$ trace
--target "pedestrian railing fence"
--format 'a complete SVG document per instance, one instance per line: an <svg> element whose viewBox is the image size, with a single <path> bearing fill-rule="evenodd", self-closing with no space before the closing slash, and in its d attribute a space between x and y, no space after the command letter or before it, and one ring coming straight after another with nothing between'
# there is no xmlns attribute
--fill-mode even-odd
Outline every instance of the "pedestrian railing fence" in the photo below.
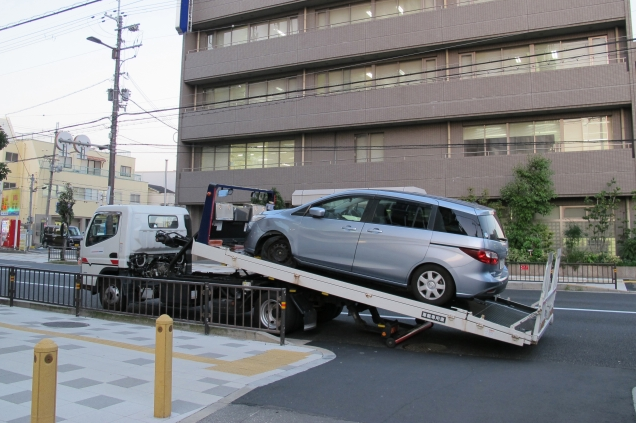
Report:
<svg viewBox="0 0 636 423"><path fill-rule="evenodd" d="M617 267L613 264L560 263L558 282L572 284L613 284L617 289ZM510 281L525 282L539 282L543 281L545 267L545 263L507 263Z"/></svg>
<svg viewBox="0 0 636 423"><path fill-rule="evenodd" d="M62 247L48 247L48 261L71 261L75 263L79 260L80 256L80 248L67 247L65 251ZM61 258L64 257L64 259Z"/></svg>
<svg viewBox="0 0 636 423"><path fill-rule="evenodd" d="M279 335L283 345L285 332L285 313L281 309L286 302L286 292L285 288L251 286L246 280L244 284L230 283L231 279L224 277L215 282L166 280L103 275L97 276L71 272L63 272L7 266L0 266L0 297L8 298L11 307L15 299L73 308L78 317L82 310L97 310L112 313L152 317L167 314L177 321L203 325L206 334L210 333L210 327L224 327L263 331Z"/></svg>

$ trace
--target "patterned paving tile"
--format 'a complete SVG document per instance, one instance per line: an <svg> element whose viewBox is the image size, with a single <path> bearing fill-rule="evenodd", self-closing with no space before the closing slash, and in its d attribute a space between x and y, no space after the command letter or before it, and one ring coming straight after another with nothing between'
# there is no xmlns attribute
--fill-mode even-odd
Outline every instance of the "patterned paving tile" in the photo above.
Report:
<svg viewBox="0 0 636 423"><path fill-rule="evenodd" d="M137 332L127 331L122 331L118 332L113 332L117 334L126 335L134 334Z"/></svg>
<svg viewBox="0 0 636 423"><path fill-rule="evenodd" d="M172 412L180 414L182 414L195 410L195 409L203 407L203 405L181 400L174 400L172 403Z"/></svg>
<svg viewBox="0 0 636 423"><path fill-rule="evenodd" d="M209 353L205 353L203 354L199 354L197 355L201 357L212 358L217 358L226 357L227 355L227 354Z"/></svg>
<svg viewBox="0 0 636 423"><path fill-rule="evenodd" d="M80 378L76 379L61 383L59 384L79 389L80 389L100 384L103 383L98 381L86 378Z"/></svg>
<svg viewBox="0 0 636 423"><path fill-rule="evenodd" d="M85 348L86 347L70 344L66 344L68 345L63 345L59 346L59 349L68 350L72 350Z"/></svg>
<svg viewBox="0 0 636 423"><path fill-rule="evenodd" d="M236 343L227 343L225 344L221 344L221 345L230 347L235 348L241 347L245 347L247 345Z"/></svg>
<svg viewBox="0 0 636 423"><path fill-rule="evenodd" d="M232 387L226 386L219 386L203 391L203 393L208 394L224 397L228 395L237 390L237 389Z"/></svg>
<svg viewBox="0 0 636 423"><path fill-rule="evenodd" d="M125 401L115 398L104 395L99 395L94 397L83 400L75 402L78 404L98 410L120 403Z"/></svg>
<svg viewBox="0 0 636 423"><path fill-rule="evenodd" d="M61 365L58 365L58 372L63 373L72 371L77 370L84 369L84 367L75 365L73 364L65 364Z"/></svg>
<svg viewBox="0 0 636 423"><path fill-rule="evenodd" d="M31 416L29 415L22 417L15 419L13 419L6 422L8 423L31 423ZM64 419L56 416L55 422L62 422L66 420Z"/></svg>
<svg viewBox="0 0 636 423"><path fill-rule="evenodd" d="M128 338L131 340L140 341L148 341L152 340L152 338L138 337L137 337Z"/></svg>
<svg viewBox="0 0 636 423"><path fill-rule="evenodd" d="M130 377L126 377L126 378L121 379L110 382L108 382L108 384L117 386L125 388L129 388L141 385L142 384L149 383L149 381L134 378Z"/></svg>
<svg viewBox="0 0 636 423"><path fill-rule="evenodd" d="M126 363L142 366L148 364L154 363L154 360L152 360L141 358L136 358L138 359L134 359L123 361Z"/></svg>
<svg viewBox="0 0 636 423"><path fill-rule="evenodd" d="M184 336L182 335L180 336L175 336L174 339L185 340L197 339L194 337L188 336Z"/></svg>
<svg viewBox="0 0 636 423"><path fill-rule="evenodd" d="M203 348L200 346L187 344L185 345L177 345L174 347L179 348L191 350L194 349L198 349Z"/></svg>
<svg viewBox="0 0 636 423"><path fill-rule="evenodd" d="M22 391L7 395L0 397L0 401L1 400L9 402L16 404L20 404L31 401L32 397L31 391L26 390L28 391Z"/></svg>
<svg viewBox="0 0 636 423"><path fill-rule="evenodd" d="M14 346L12 347L0 348L0 355L5 354L19 352L28 350L32 350L34 348L27 346Z"/></svg>
<svg viewBox="0 0 636 423"><path fill-rule="evenodd" d="M222 385L229 382L229 381L218 379L206 377L206 378L198 380L200 382L207 383L211 384Z"/></svg>

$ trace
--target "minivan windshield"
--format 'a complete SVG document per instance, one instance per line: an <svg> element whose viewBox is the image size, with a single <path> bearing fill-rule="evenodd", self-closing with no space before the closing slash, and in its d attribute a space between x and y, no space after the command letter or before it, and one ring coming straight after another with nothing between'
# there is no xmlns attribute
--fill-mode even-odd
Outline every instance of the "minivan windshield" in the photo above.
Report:
<svg viewBox="0 0 636 423"><path fill-rule="evenodd" d="M501 226L497 218L493 213L488 215L479 215L479 221L485 238L496 240L506 240L505 235Z"/></svg>
<svg viewBox="0 0 636 423"><path fill-rule="evenodd" d="M68 228L70 236L79 236L81 235L79 229L76 227L71 226Z"/></svg>

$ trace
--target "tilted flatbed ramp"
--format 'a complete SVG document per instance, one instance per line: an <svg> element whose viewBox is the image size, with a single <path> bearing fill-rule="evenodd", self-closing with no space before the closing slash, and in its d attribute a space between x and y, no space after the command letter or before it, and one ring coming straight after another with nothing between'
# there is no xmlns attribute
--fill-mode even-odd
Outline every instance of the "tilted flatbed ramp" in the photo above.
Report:
<svg viewBox="0 0 636 423"><path fill-rule="evenodd" d="M470 310L452 309L430 305L416 300L395 295L312 273L305 270L290 268L232 251L228 248L211 246L195 241L191 250L194 255L221 263L236 269L241 269L358 303L387 310L417 319L421 319L466 332L521 346L538 343L548 326L553 320L553 309L557 286L561 250L558 251L552 272L553 257L551 253L547 263L539 301L529 306L498 298L486 301L468 301Z"/></svg>

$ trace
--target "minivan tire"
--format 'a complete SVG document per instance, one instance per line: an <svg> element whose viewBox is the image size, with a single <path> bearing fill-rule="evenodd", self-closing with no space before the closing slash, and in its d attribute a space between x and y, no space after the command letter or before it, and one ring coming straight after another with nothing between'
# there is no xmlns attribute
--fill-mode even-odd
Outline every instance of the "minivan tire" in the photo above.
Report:
<svg viewBox="0 0 636 423"><path fill-rule="evenodd" d="M410 284L411 291L417 300L426 303L437 306L445 304L454 298L456 291L455 284L449 272L440 266L429 264L420 267L412 274Z"/></svg>
<svg viewBox="0 0 636 423"><path fill-rule="evenodd" d="M291 247L289 241L283 236L275 236L266 240L262 248L261 257L267 261L285 266L295 268L297 264L293 258Z"/></svg>

